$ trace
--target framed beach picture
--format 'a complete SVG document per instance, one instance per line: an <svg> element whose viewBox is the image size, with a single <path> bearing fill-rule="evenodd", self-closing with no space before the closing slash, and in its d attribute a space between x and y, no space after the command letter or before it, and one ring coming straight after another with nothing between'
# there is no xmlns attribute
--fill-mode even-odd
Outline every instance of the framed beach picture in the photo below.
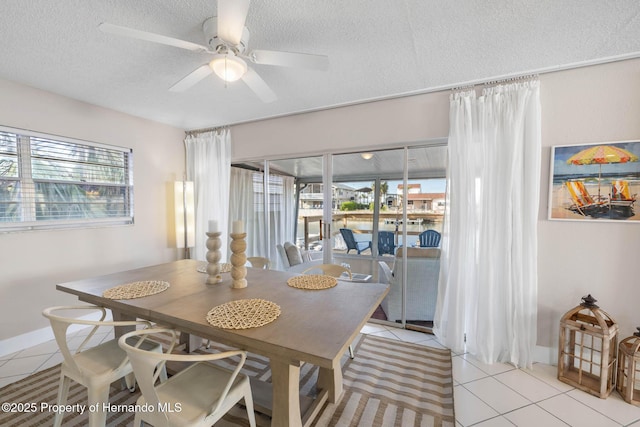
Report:
<svg viewBox="0 0 640 427"><path fill-rule="evenodd" d="M551 154L549 205L549 219L558 220L599 221L634 222L640 221L640 209L637 205L637 198L640 193L640 141L622 141L577 145L553 146Z"/></svg>

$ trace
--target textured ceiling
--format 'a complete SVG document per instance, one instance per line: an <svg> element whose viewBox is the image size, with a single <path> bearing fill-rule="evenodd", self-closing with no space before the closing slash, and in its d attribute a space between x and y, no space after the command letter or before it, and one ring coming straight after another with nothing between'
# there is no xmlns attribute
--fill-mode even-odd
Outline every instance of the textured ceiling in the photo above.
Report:
<svg viewBox="0 0 640 427"><path fill-rule="evenodd" d="M640 0L439 0L252 0L246 23L251 33L249 48L322 54L329 56L330 68L327 72L260 65L252 65L278 96L278 101L264 105L241 81L225 85L213 74L182 94L167 91L169 87L207 61L208 55L103 33L96 28L102 21L204 44L201 26L205 19L216 14L216 0L2 0L0 7L0 77L65 96L189 130L224 125L429 90L488 79L592 61L615 56L633 56L640 51Z"/></svg>

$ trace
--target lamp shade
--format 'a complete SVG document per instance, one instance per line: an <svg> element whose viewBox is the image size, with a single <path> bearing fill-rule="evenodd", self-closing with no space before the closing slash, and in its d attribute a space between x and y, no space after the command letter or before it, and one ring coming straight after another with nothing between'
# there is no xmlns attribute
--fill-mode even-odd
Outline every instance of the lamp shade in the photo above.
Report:
<svg viewBox="0 0 640 427"><path fill-rule="evenodd" d="M215 72L215 74L225 81L232 82L241 78L247 71L247 65L245 61L231 53L226 53L224 54L216 54L209 64L210 68Z"/></svg>
<svg viewBox="0 0 640 427"><path fill-rule="evenodd" d="M177 181L174 183L175 217L175 222L176 242L177 248L189 248L195 246L195 214L194 191L194 183L189 181Z"/></svg>

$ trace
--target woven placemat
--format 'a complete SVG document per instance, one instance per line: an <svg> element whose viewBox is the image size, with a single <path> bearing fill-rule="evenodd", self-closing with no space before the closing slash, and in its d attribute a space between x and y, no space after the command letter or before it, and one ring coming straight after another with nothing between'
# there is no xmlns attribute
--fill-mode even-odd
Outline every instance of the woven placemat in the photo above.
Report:
<svg viewBox="0 0 640 427"><path fill-rule="evenodd" d="M314 290L327 289L333 287L337 285L337 279L331 276L316 274L312 274L310 275L303 275L292 277L287 280L287 284L292 287L302 289L309 289Z"/></svg>
<svg viewBox="0 0 640 427"><path fill-rule="evenodd" d="M113 287L104 291L103 293L103 297L111 299L131 299L143 297L156 294L164 291L170 287L170 283L163 281L139 281Z"/></svg>
<svg viewBox="0 0 640 427"><path fill-rule="evenodd" d="M244 299L232 301L216 306L208 312L206 318L207 322L213 326L225 329L247 329L262 326L271 322L277 318L281 312L280 308L276 303L261 299Z"/></svg>
<svg viewBox="0 0 640 427"><path fill-rule="evenodd" d="M231 272L232 268L232 264L228 263L220 263L220 273L227 273ZM208 263L204 262L197 267L197 271L203 273L207 273L207 271L206 271Z"/></svg>

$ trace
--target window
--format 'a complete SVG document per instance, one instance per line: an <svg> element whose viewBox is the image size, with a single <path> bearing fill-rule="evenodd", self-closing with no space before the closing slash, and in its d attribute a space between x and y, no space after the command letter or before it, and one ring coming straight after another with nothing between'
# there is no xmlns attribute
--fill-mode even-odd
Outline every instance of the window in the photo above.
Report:
<svg viewBox="0 0 640 427"><path fill-rule="evenodd" d="M116 224L133 224L133 198L132 151L128 149L45 135L31 132L0 127L0 231L5 231Z"/></svg>

